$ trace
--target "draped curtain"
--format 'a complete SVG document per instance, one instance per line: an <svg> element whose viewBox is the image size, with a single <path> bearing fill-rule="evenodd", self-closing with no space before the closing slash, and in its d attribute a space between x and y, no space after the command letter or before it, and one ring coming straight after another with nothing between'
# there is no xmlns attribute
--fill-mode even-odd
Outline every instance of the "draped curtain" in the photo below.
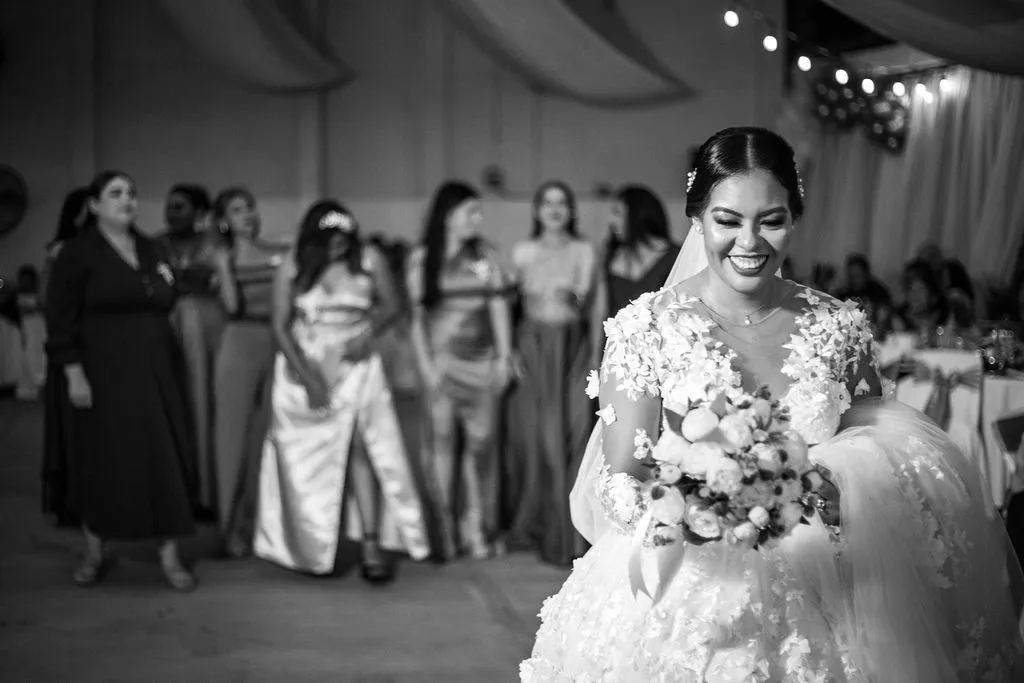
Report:
<svg viewBox="0 0 1024 683"><path fill-rule="evenodd" d="M936 76L927 85L937 97L931 105L921 97L913 97L909 134L904 152L895 156L871 141L858 129L840 133L820 130L806 167L807 210L794 238L793 257L799 270L806 273L814 262L829 262L839 266L850 252L866 253L878 274L894 285L904 263L926 242L937 242L947 255L960 259L977 280L1007 282L1024 235L1024 194L1021 190L1024 160L1024 80L960 67L947 73L953 89L940 93Z"/></svg>
<svg viewBox="0 0 1024 683"><path fill-rule="evenodd" d="M675 77L652 56L615 9L595 0L568 2L556 0L437 0L442 8L487 51L494 53L530 83L555 93L598 105L637 105L676 99L694 94L692 89Z"/></svg>
<svg viewBox="0 0 1024 683"><path fill-rule="evenodd" d="M160 0L165 13L189 44L223 72L248 85L267 90L296 92L313 91L347 82L354 76L352 70L328 51L292 17L297 10L296 5L283 5L277 0L219 0L201 3L190 0Z"/></svg>
<svg viewBox="0 0 1024 683"><path fill-rule="evenodd" d="M831 6L880 34L953 62L994 72L1013 75L1024 75L1024 0L824 0Z"/></svg>

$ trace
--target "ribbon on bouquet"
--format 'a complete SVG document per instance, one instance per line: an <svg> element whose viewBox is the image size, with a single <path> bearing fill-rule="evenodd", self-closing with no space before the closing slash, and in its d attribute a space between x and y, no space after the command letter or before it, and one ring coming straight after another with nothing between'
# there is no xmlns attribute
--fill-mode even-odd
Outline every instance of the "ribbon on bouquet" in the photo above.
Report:
<svg viewBox="0 0 1024 683"><path fill-rule="evenodd" d="M631 592L635 600L638 593L642 593L652 600L652 604L656 604L661 600L675 575L680 569L687 544L680 538L676 538L674 542L651 548L657 558L657 577L653 592L649 590L643 577L642 560L645 539L653 520L653 510L648 509L637 525L632 537L628 567L628 574Z"/></svg>
<svg viewBox="0 0 1024 683"><path fill-rule="evenodd" d="M948 431L951 418L951 393L956 387L961 386L977 389L981 387L982 375L980 368L961 373L956 371L948 373L937 367L932 367L918 361L915 364L914 376L916 380L924 382L931 381L934 386L928 398L923 412L940 426L944 431Z"/></svg>

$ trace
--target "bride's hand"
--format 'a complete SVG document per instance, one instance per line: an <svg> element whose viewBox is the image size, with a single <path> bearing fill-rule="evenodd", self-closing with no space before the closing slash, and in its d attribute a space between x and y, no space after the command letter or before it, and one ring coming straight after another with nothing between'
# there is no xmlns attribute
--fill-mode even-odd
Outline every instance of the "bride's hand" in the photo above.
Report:
<svg viewBox="0 0 1024 683"><path fill-rule="evenodd" d="M817 492L818 500L816 507L823 523L833 526L838 526L840 523L840 495L838 490L832 482L826 478Z"/></svg>

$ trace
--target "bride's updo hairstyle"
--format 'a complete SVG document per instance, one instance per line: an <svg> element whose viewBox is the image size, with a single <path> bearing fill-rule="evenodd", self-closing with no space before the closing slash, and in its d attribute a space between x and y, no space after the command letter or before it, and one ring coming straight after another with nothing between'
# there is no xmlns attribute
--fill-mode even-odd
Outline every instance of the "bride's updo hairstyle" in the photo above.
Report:
<svg viewBox="0 0 1024 683"><path fill-rule="evenodd" d="M688 177L686 215L691 218L701 216L707 208L712 191L720 182L729 177L747 173L760 169L771 173L788 192L788 207L794 221L800 219L804 209L801 184L796 164L794 151L784 138L770 130L754 127L735 127L722 130L705 141L698 151L693 169Z"/></svg>

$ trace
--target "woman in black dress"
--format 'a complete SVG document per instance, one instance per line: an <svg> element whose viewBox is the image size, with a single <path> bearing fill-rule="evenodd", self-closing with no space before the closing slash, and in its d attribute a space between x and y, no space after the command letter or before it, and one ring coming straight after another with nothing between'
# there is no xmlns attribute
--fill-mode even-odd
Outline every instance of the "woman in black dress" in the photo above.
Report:
<svg viewBox="0 0 1024 683"><path fill-rule="evenodd" d="M74 410L68 398L68 387L62 370L48 359L46 381L44 389L44 454L42 472L43 496L42 501L43 513L55 515L59 526L78 526L80 522L69 501L68 482L72 480L77 461L74 455L76 440L74 429ZM47 246L38 299L45 305L46 289L55 260L64 246L80 233L87 213L86 209L88 190L83 186L71 191L64 200L55 237Z"/></svg>
<svg viewBox="0 0 1024 683"><path fill-rule="evenodd" d="M600 356L604 347L603 322L642 294L662 288L674 264L681 245L671 240L669 222L663 204L651 190L639 185L627 185L617 192L610 211L609 234L602 256L602 270L597 279L597 288L591 328L593 353L591 368L600 367Z"/></svg>
<svg viewBox="0 0 1024 683"><path fill-rule="evenodd" d="M192 443L183 385L183 361L168 317L176 297L171 267L152 241L139 233L134 225L138 205L134 182L124 173L106 170L89 185L88 217L82 234L68 243L56 259L47 290L48 352L53 363L63 369L70 399L77 410L79 466L72 485L75 508L82 520L86 541L85 558L73 575L78 585L92 585L101 580L105 566L104 541L112 539L160 539L159 557L167 582L177 591L193 590L197 580L181 563L176 539L194 532L187 486Z"/></svg>

